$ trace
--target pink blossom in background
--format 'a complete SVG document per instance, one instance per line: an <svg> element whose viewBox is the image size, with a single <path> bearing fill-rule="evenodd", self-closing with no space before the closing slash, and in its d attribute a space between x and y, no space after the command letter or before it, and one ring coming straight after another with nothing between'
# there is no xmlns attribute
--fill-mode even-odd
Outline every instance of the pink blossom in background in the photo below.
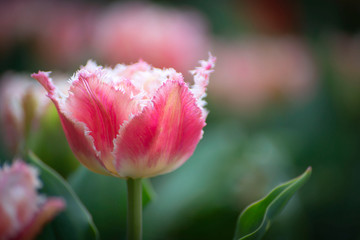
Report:
<svg viewBox="0 0 360 240"><path fill-rule="evenodd" d="M0 3L0 51L5 53L18 44L27 50L32 57L40 64L44 66L56 66L59 68L68 69L75 64L77 65L86 60L90 54L90 45L96 18L96 11L94 6L90 4L83 4L71 2L59 1L35 0L13 0Z"/></svg>
<svg viewBox="0 0 360 240"><path fill-rule="evenodd" d="M3 52L9 51L17 42L23 43L29 41L34 34L42 15L38 12L40 0L14 0L10 1L0 1L0 51Z"/></svg>
<svg viewBox="0 0 360 240"><path fill-rule="evenodd" d="M37 34L41 32L46 24L48 23L52 13L59 3L57 1L35 0L10 0L6 1L0 1L0 48L5 41L9 41L9 44L14 44L19 42L28 46L31 46L31 42L33 41ZM3 47L7 47L4 44Z"/></svg>
<svg viewBox="0 0 360 240"><path fill-rule="evenodd" d="M207 112L204 108L205 103L203 99L210 74L216 60L211 56L208 61L201 61L201 66L192 72L195 84L190 87L185 83L181 74L172 69L162 69L154 68L143 61L130 65L117 65L114 69L101 67L90 61L71 78L71 85L67 93L63 93L54 85L49 77L49 73L41 72L31 75L40 82L48 92L49 98L54 102L60 116L64 130L70 146L80 162L94 172L125 178L137 178L154 176L172 171L184 163L192 154L197 144L201 138Z"/></svg>
<svg viewBox="0 0 360 240"><path fill-rule="evenodd" d="M171 67L180 72L187 72L191 67L195 65L197 60L207 54L208 46L208 38L206 32L206 26L202 17L196 12L182 11L154 5L136 3L138 4L120 4L112 6L105 12L96 27L95 38L93 47L99 57L109 64L115 64L119 62L133 63L140 59L151 63L156 67Z"/></svg>
<svg viewBox="0 0 360 240"><path fill-rule="evenodd" d="M20 74L7 73L1 77L0 92L0 120L2 128L2 137L9 150L15 155L20 150L19 148L25 139L31 129L36 129L38 121L49 105L50 101L44 96L45 90L36 84L36 82L28 76Z"/></svg>
<svg viewBox="0 0 360 240"><path fill-rule="evenodd" d="M266 38L251 38L235 41L218 41L215 46L215 51L218 57L217 70L209 87L210 96L215 99L220 104L228 105L233 110L247 112L256 112L273 103L279 100L284 101L296 101L308 98L311 94L314 88L316 78L315 65L309 50L304 43L297 39L291 38L276 39Z"/></svg>
<svg viewBox="0 0 360 240"><path fill-rule="evenodd" d="M1 4L0 11L0 53L3 54L7 51L13 47L13 40L15 33L14 34L15 24L15 19L14 12L17 10L12 2L8 1Z"/></svg>
<svg viewBox="0 0 360 240"><path fill-rule="evenodd" d="M78 4L55 1L50 4L45 2L42 8L43 21L37 26L37 32L34 38L35 45L34 52L42 64L49 67L54 67L66 69L71 68L71 66L76 65L86 60L89 56L91 38L93 34L93 30L95 23L95 8L88 4Z"/></svg>
<svg viewBox="0 0 360 240"><path fill-rule="evenodd" d="M36 169L17 159L11 166L3 166L0 170L0 240L15 239L34 239L35 237L46 223L54 218L58 213L64 209L65 203L62 199L53 197L51 198L47 198L38 194L37 190L41 187L41 183L38 178L38 174Z"/></svg>

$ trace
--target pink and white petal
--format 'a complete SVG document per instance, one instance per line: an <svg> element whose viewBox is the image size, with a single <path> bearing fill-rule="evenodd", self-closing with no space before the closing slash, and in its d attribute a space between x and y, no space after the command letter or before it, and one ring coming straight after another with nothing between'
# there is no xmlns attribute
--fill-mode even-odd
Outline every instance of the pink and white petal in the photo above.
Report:
<svg viewBox="0 0 360 240"><path fill-rule="evenodd" d="M194 78L194 85L193 85L191 90L196 98L198 99L201 106L203 106L205 102L201 101L206 95L206 90L207 86L208 86L210 73L213 72L213 69L215 65L216 58L214 57L209 53L209 58L207 61L203 60L200 61L201 66L196 68L195 70L190 71Z"/></svg>
<svg viewBox="0 0 360 240"><path fill-rule="evenodd" d="M121 124L128 120L130 116L138 111L136 103L127 92L117 89L113 86L105 82L106 75L101 72L90 73L80 70L76 79L73 81L69 91L69 95L64 105L64 110L70 114L77 121L85 124L89 130L88 134L94 139L94 144L97 151L100 152L100 158L108 170L113 171L113 161L111 153L114 147L113 142L119 130ZM129 85L122 85L122 87L126 87Z"/></svg>
<svg viewBox="0 0 360 240"><path fill-rule="evenodd" d="M40 232L46 223L51 221L56 215L64 209L66 205L64 201L62 199L58 198L48 198L46 201L26 227L13 239L16 240L28 240L35 239L36 235Z"/></svg>
<svg viewBox="0 0 360 240"><path fill-rule="evenodd" d="M216 58L214 57L209 53L209 58L207 61L203 60L200 61L201 66L196 68L195 70L190 71L194 78L194 84L191 89L191 91L194 95L197 100L197 104L202 110L202 115L205 119L208 115L208 111L203 107L207 104L203 97L206 97L206 89L208 85L209 81L210 73L213 72L213 69L215 65Z"/></svg>
<svg viewBox="0 0 360 240"><path fill-rule="evenodd" d="M119 64L115 66L114 70L115 74L116 74L123 77L127 79L132 79L133 75L138 72L145 72L150 70L151 69L151 65L142 60L139 60L138 62L128 66Z"/></svg>
<svg viewBox="0 0 360 240"><path fill-rule="evenodd" d="M119 176L135 178L144 177L148 177L169 172L175 169L185 162L192 154L202 134L202 129L205 125L205 120L202 116L202 111L197 105L196 100L184 82L180 81L173 81L169 80L160 87L154 97L150 105L145 108L142 113L136 116L129 122L121 128L115 143L114 157L115 155L116 166Z"/></svg>
<svg viewBox="0 0 360 240"><path fill-rule="evenodd" d="M118 90L125 92L130 93L131 96L134 96L140 93L140 90L135 87L131 82L129 79L123 79L122 77L121 81L118 81L114 83L115 88Z"/></svg>
<svg viewBox="0 0 360 240"><path fill-rule="evenodd" d="M67 139L72 150L76 156L78 160L82 163L88 168L93 171L102 174L109 175L109 173L99 159L98 155L99 155L94 146L93 140L91 136L87 134L87 129L84 123L79 122L75 119L70 117L66 111L63 106L63 99L61 99L59 91L53 83L48 73L39 71L40 72L36 74L32 74L32 77L40 82L48 92L48 97L52 100L56 107L59 114L62 125Z"/></svg>

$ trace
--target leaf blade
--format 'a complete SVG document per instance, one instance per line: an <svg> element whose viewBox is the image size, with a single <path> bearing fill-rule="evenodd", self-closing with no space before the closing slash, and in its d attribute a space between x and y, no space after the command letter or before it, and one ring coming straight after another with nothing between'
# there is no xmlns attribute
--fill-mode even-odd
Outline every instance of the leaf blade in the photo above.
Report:
<svg viewBox="0 0 360 240"><path fill-rule="evenodd" d="M155 200L157 196L157 195L150 180L151 179L146 178L144 179L142 179L142 201L143 207L144 207L149 203Z"/></svg>
<svg viewBox="0 0 360 240"><path fill-rule="evenodd" d="M296 191L308 180L310 176L312 171L310 166L303 174L297 177L274 188L268 195L256 202L250 205L246 208L243 211L239 216L236 226L235 235L234 239L246 240L255 239L259 239L263 236L270 226L271 222L282 210L286 205Z"/></svg>

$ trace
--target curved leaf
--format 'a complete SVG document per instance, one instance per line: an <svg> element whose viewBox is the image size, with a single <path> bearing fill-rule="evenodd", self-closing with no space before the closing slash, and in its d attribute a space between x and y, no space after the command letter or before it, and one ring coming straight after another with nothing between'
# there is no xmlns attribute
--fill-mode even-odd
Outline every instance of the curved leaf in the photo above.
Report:
<svg viewBox="0 0 360 240"><path fill-rule="evenodd" d="M260 200L248 206L240 215L237 222L235 234L234 239L245 240L255 239L259 239L263 236L270 226L271 222L282 210L286 205L296 191L308 180L310 176L312 171L310 166L302 175L278 186L270 192L267 196Z"/></svg>
<svg viewBox="0 0 360 240"><path fill-rule="evenodd" d="M44 164L35 154L29 152L29 162L38 168L43 185L40 191L44 193L48 196L59 196L65 199L66 203L66 209L55 218L51 223L47 225L42 233L39 237L39 239L73 240L90 239L98 239L98 232L94 224L91 216L69 185L61 176L49 167Z"/></svg>
<svg viewBox="0 0 360 240"><path fill-rule="evenodd" d="M142 202L143 206L145 206L149 203L155 200L157 196L157 195L149 178L144 178L146 179L142 179Z"/></svg>

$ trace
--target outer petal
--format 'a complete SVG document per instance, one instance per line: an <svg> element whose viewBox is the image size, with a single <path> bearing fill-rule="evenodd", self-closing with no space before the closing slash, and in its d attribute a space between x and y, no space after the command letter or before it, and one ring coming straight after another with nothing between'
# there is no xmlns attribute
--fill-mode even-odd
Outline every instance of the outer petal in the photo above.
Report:
<svg viewBox="0 0 360 240"><path fill-rule="evenodd" d="M115 86L108 84L106 72L98 71L89 72L85 69L80 71L73 82L69 92L69 96L66 100L63 109L72 115L70 116L80 122L85 123L89 131L89 135L94 139L94 144L96 149L100 154L100 158L107 169L111 172L115 171L113 164L113 157L111 153L114 147L113 142L120 128L121 124L128 120L131 114L135 114L137 106L135 101L130 96L130 92L123 89L130 86L123 84L120 89L115 89Z"/></svg>
<svg viewBox="0 0 360 240"><path fill-rule="evenodd" d="M46 223L50 221L60 212L65 208L65 203L62 199L58 198L50 198L46 200L46 201L41 207L39 210L27 226L23 229L21 233L14 238L13 240L30 240L35 238L38 233L39 233Z"/></svg>
<svg viewBox="0 0 360 240"><path fill-rule="evenodd" d="M64 131L67 138L70 146L72 150L77 157L79 161L83 163L86 167L95 172L103 174L109 175L109 173L99 159L97 151L95 150L92 137L87 134L86 131L87 130L85 124L78 122L74 119L69 117L62 107L63 103L63 100L54 84L52 82L51 78L49 78L49 73L40 71L36 74L32 74L32 77L41 83L48 93L48 97L52 100L56 107L59 114Z"/></svg>
<svg viewBox="0 0 360 240"><path fill-rule="evenodd" d="M198 105L202 107L206 106L206 102L202 99L206 96L206 89L209 82L209 77L211 72L213 72L213 69L215 65L216 57L213 57L209 52L209 58L207 61L203 60L200 61L201 66L196 68L195 70L191 71L191 73L194 77L194 85L193 85L191 90L195 97L196 97ZM206 109L202 108L204 118L205 116L206 118L207 113Z"/></svg>
<svg viewBox="0 0 360 240"><path fill-rule="evenodd" d="M115 142L115 149L114 153L116 160L116 165L119 176L135 178L144 177L148 177L172 171L184 163L192 154L202 134L202 129L205 125L205 119L203 118L201 109L197 106L195 98L183 81L169 80L159 88L152 101L152 105L146 107L140 115L136 116L126 125L121 128L118 136Z"/></svg>

